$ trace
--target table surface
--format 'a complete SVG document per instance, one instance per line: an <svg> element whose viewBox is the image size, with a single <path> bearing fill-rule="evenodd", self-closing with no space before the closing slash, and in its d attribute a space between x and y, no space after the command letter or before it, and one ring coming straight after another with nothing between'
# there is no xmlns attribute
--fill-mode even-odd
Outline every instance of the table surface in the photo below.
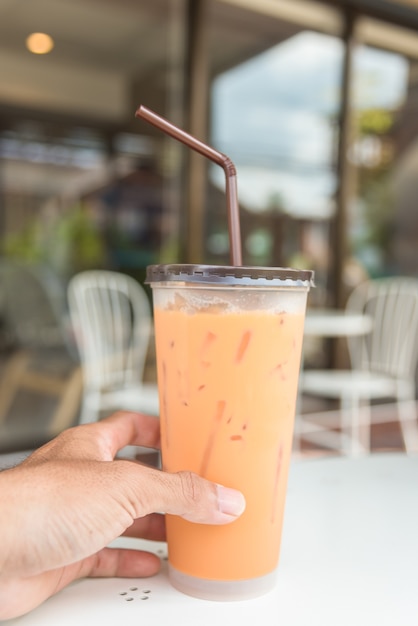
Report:
<svg viewBox="0 0 418 626"><path fill-rule="evenodd" d="M372 325L372 318L367 315L356 313L350 313L343 310L331 309L308 309L306 316L304 329L305 335L333 337L360 335L370 332Z"/></svg>
<svg viewBox="0 0 418 626"><path fill-rule="evenodd" d="M380 453L360 458L334 458L293 461L291 465L278 581L275 590L258 599L235 602L212 602L190 598L171 588L167 580L166 561L159 576L146 579L107 579L85 580L74 583L26 616L5 622L11 626L88 626L92 624L133 626L178 623L184 626L230 626L234 624L304 626L416 626L418 622L417 572L418 568L418 456L387 453ZM160 554L165 553L165 544L147 543ZM129 545L139 545L133 540L118 540Z"/></svg>

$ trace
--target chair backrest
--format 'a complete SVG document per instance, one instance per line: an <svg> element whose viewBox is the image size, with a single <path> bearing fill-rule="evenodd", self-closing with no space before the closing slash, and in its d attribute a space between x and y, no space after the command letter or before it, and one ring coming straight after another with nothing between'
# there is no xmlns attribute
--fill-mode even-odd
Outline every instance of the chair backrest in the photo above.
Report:
<svg viewBox="0 0 418 626"><path fill-rule="evenodd" d="M76 340L83 366L85 386L89 389L115 389L141 383L151 331L151 308L145 290L136 280L122 273L102 270L93 270L79 273L70 280L68 287L68 298L70 313Z"/></svg>
<svg viewBox="0 0 418 626"><path fill-rule="evenodd" d="M350 339L349 344L351 361L354 368L387 374L397 378L414 378L418 356L418 279L403 277L391 277L366 281L354 289L347 302L347 311L364 313L372 318L373 323L371 332L363 337Z"/></svg>
<svg viewBox="0 0 418 626"><path fill-rule="evenodd" d="M2 294L2 315L6 326L15 343L25 348L67 348L67 338L65 334L65 319L66 313L65 288L56 275L47 267L40 265L31 265L2 259L0 263L0 286Z"/></svg>

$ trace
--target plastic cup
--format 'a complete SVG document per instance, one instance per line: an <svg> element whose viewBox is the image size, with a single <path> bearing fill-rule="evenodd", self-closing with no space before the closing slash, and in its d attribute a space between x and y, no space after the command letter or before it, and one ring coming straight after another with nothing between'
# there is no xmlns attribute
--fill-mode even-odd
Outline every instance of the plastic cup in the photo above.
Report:
<svg viewBox="0 0 418 626"><path fill-rule="evenodd" d="M212 481L242 491L246 499L246 510L237 520L222 527L191 523L177 516L168 515L166 519L170 583L177 589L192 596L214 600L235 600L259 596L274 587L279 556L289 463L290 459L307 296L312 280L312 272L279 268L189 265L156 265L147 268L147 282L152 286L160 405L162 462L164 470L171 472L190 470Z"/></svg>

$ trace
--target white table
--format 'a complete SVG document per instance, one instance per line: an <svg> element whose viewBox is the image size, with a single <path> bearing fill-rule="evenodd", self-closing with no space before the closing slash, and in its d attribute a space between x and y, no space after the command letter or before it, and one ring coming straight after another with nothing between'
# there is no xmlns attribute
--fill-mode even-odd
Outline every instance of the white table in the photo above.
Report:
<svg viewBox="0 0 418 626"><path fill-rule="evenodd" d="M345 337L366 334L372 329L372 317L358 313L351 313L343 310L331 309L308 309L306 316L304 331L305 335L328 337Z"/></svg>
<svg viewBox="0 0 418 626"><path fill-rule="evenodd" d="M292 462L278 581L275 590L258 599L240 602L222 603L199 600L184 595L169 586L165 567L157 577L141 580L107 579L85 580L73 584L26 616L7 622L10 626L116 626L127 626L177 624L184 626L231 626L235 625L294 626L416 626L418 622L417 574L418 570L418 458L399 454L378 454L357 459L337 458ZM165 550L164 544L152 544L155 550Z"/></svg>

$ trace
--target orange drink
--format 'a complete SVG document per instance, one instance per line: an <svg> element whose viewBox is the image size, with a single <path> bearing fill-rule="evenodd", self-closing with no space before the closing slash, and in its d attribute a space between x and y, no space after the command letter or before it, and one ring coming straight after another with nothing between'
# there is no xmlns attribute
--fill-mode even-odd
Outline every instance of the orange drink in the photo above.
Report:
<svg viewBox="0 0 418 626"><path fill-rule="evenodd" d="M148 272L153 291L158 380L160 392L161 439L163 468L170 472L189 470L217 483L240 490L246 498L246 510L235 522L222 526L195 524L176 516L166 516L170 579L174 586L194 596L217 599L233 599L258 595L273 587L278 560L289 464L291 452L307 293L310 282L306 272L286 270L286 279L280 269L242 268L233 268L234 275L223 282L213 266L179 266L187 273L181 277L171 269L177 266L152 266ZM240 278L241 270L247 270L247 277Z"/></svg>

